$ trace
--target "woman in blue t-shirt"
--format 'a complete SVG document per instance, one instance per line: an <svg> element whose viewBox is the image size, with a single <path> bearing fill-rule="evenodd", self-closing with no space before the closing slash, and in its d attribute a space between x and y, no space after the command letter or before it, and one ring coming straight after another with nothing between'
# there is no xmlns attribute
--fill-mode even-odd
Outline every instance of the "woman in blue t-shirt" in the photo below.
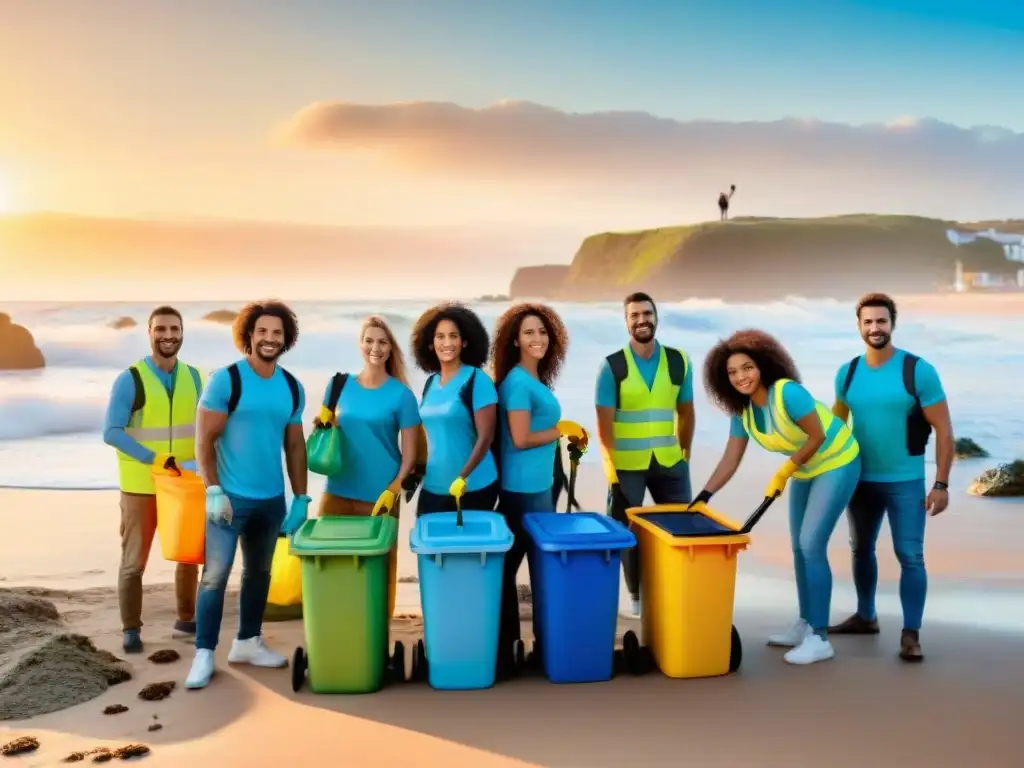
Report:
<svg viewBox="0 0 1024 768"><path fill-rule="evenodd" d="M827 637L832 581L827 552L828 542L858 483L861 464L859 446L850 429L823 404L816 401L799 382L799 374L791 357L777 340L760 330L743 330L712 347L705 360L704 375L708 398L731 416L730 436L722 459L690 507L707 501L731 479L739 466L751 437L766 450L787 457L768 483L764 497L780 495L792 478L789 499L789 521L800 615L786 631L769 637L769 644L791 648L783 658L791 664L808 664L832 658L835 652Z"/></svg>
<svg viewBox="0 0 1024 768"><path fill-rule="evenodd" d="M458 496L463 510L494 510L498 493L497 469L491 450L496 425L497 393L493 381L481 368L487 359L489 343L487 331L477 315L464 305L453 302L432 307L418 319L411 336L412 352L417 365L428 376L420 405L420 412L427 443L427 461L417 506L417 515L455 510Z"/></svg>
<svg viewBox="0 0 1024 768"><path fill-rule="evenodd" d="M497 320L492 351L492 366L499 399L500 481L499 508L515 538L512 549L505 554L497 673L502 677L512 668L515 644L520 638L520 628L516 576L527 551L528 537L523 527L523 515L528 512L554 512L553 486L555 454L559 448L561 407L551 388L564 362L568 343L568 334L559 316L549 307L538 304L523 303L511 307Z"/></svg>
<svg viewBox="0 0 1024 768"><path fill-rule="evenodd" d="M330 410L331 383L327 386L317 424L339 424L342 450L341 470L327 479L326 490L321 498L319 516L370 515L377 504L387 508L394 517L399 518L402 482L412 470L416 460L417 434L420 418L415 396L407 385L403 353L386 321L379 316L371 315L363 321L359 335L359 344L364 363L362 371L347 376L334 410ZM392 585L396 575L397 560L393 551L390 564Z"/></svg>

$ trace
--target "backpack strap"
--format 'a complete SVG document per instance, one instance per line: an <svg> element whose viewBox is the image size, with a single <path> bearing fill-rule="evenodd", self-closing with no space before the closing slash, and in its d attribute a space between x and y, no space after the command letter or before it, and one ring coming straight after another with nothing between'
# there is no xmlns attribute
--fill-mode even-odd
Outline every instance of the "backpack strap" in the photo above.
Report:
<svg viewBox="0 0 1024 768"><path fill-rule="evenodd" d="M145 405L146 399L145 390L140 371L136 365L132 365L128 369L132 377L134 386L134 397L131 412L134 413L142 410Z"/></svg>
<svg viewBox="0 0 1024 768"><path fill-rule="evenodd" d="M333 413L337 407L341 393L345 386L349 378L349 373L339 373L334 374L331 380L330 389L328 395L327 409Z"/></svg>
<svg viewBox="0 0 1024 768"><path fill-rule="evenodd" d="M841 392L841 396L845 400L847 394L853 379L855 372L860 360L860 355L851 360L845 377Z"/></svg>
<svg viewBox="0 0 1024 768"><path fill-rule="evenodd" d="M185 364L185 366L192 378L197 393L201 394L203 389L203 385L201 373L198 369L190 365Z"/></svg>
<svg viewBox="0 0 1024 768"><path fill-rule="evenodd" d="M469 377L460 389L459 394L461 400L475 426L475 421L473 421L474 408L473 407L473 388L478 368L473 368Z"/></svg>
<svg viewBox="0 0 1024 768"><path fill-rule="evenodd" d="M430 388L433 381L437 374L430 374L427 378L424 384L421 394L421 405L426 396L427 393Z"/></svg>
<svg viewBox="0 0 1024 768"><path fill-rule="evenodd" d="M298 381L289 371L284 368L279 366L280 369L286 380L290 390L292 401L292 409L291 416L294 417L298 412L300 405L300 394Z"/></svg>
<svg viewBox="0 0 1024 768"><path fill-rule="evenodd" d="M687 371L687 360L683 353L675 348L663 347L665 351L666 355L670 379L673 385L682 387Z"/></svg>
<svg viewBox="0 0 1024 768"><path fill-rule="evenodd" d="M237 363L233 363L227 369L230 379L231 385L231 389L227 407L227 412L229 416L235 411L239 403L242 392L242 385L240 373Z"/></svg>
<svg viewBox="0 0 1024 768"><path fill-rule="evenodd" d="M616 392L616 409L618 409L621 403L620 388L622 381L624 381L628 375L628 366L625 355L625 350L621 349L605 357L614 379Z"/></svg>
<svg viewBox="0 0 1024 768"><path fill-rule="evenodd" d="M903 362L903 381L906 392L914 399L916 404L920 408L920 402L917 391L915 376L915 365L920 358L906 351Z"/></svg>

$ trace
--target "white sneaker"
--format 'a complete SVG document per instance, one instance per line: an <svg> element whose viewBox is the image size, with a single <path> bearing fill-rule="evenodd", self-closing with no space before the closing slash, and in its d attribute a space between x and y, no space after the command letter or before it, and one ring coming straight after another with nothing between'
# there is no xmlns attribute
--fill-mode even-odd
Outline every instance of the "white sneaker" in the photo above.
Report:
<svg viewBox="0 0 1024 768"><path fill-rule="evenodd" d="M808 634L800 645L787 652L783 657L785 661L791 664L805 665L833 658L835 654L834 649L828 640L812 632Z"/></svg>
<svg viewBox="0 0 1024 768"><path fill-rule="evenodd" d="M793 647L800 645L807 636L812 632L807 622L802 619L797 619L788 629L781 633L771 635L768 639L768 645L772 646Z"/></svg>
<svg viewBox="0 0 1024 768"><path fill-rule="evenodd" d="M190 671L185 682L185 687L189 689L200 689L206 687L214 673L214 651L207 649L197 649L195 655Z"/></svg>
<svg viewBox="0 0 1024 768"><path fill-rule="evenodd" d="M263 639L262 635L244 640L234 639L227 661L232 664L248 664L259 667L278 668L287 666L287 659L268 648Z"/></svg>
<svg viewBox="0 0 1024 768"><path fill-rule="evenodd" d="M639 617L641 613L641 603L640 599L632 599L632 613L634 617Z"/></svg>

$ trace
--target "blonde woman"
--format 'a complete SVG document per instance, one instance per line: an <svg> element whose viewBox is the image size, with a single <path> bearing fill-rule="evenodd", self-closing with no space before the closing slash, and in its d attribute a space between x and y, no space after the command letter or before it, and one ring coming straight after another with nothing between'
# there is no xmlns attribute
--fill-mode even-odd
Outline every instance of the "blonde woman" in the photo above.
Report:
<svg viewBox="0 0 1024 768"><path fill-rule="evenodd" d="M337 405L331 410L332 383L328 384L318 421L323 424L337 423L340 428L342 451L341 471L328 478L326 491L321 498L319 512L320 516L369 515L378 503L388 507L396 518L400 515L400 498L402 482L414 467L420 419L417 399L406 383L403 354L389 326L381 316L371 315L363 321L359 335L359 345L365 365L357 375L344 374L340 377L341 391L335 394ZM397 562L392 555L391 568L393 584Z"/></svg>

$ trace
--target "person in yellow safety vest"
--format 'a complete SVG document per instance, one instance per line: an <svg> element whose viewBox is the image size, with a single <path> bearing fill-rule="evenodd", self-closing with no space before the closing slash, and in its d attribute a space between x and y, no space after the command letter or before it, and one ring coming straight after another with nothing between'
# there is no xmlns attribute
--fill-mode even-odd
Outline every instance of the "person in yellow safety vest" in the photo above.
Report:
<svg viewBox="0 0 1024 768"><path fill-rule="evenodd" d="M769 481L763 497L779 497L792 479L789 496L789 520L799 612L798 618L783 632L770 636L767 644L791 648L783 657L787 663L804 665L831 659L835 652L828 639L829 610L833 583L826 547L839 519L854 493L861 474L860 446L849 427L799 384L799 373L789 353L771 336L759 330L742 330L715 345L705 358L704 377L708 398L730 416L730 434L723 456L691 507L703 506L735 475L751 438L767 451L787 457Z"/></svg>
<svg viewBox="0 0 1024 768"><path fill-rule="evenodd" d="M695 425L691 364L685 352L661 345L655 338L658 321L656 304L648 294L637 291L624 299L625 322L630 338L629 344L606 358L599 372L596 389L597 422L603 461L609 485L607 515L627 525L626 508L642 505L647 490L657 504L686 504L692 501L689 460ZM640 580L639 553L634 547L623 554L623 571L632 602L633 615L640 615Z"/></svg>
<svg viewBox="0 0 1024 768"><path fill-rule="evenodd" d="M122 372L114 382L107 410L103 435L104 442L116 449L119 466L121 558L118 582L118 597L125 653L139 653L144 649L141 638L142 576L147 564L157 525L156 497L152 475L153 467L164 467L172 457L179 468L195 471L195 419L203 383L198 369L178 361L178 355L183 339L183 324L180 312L172 307L160 306L151 312L148 323L151 354ZM172 631L174 638L194 637L198 566L178 563L175 575L177 618Z"/></svg>

